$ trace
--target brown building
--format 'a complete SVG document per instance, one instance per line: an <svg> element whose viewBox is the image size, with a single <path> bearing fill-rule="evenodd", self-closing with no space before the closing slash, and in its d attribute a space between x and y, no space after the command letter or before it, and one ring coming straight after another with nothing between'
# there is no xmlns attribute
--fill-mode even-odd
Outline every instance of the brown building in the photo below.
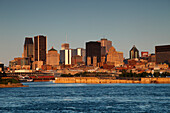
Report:
<svg viewBox="0 0 170 113"><path fill-rule="evenodd" d="M41 69L43 65L43 61L34 61L33 64L33 69L36 70Z"/></svg>
<svg viewBox="0 0 170 113"><path fill-rule="evenodd" d="M15 62L16 60L16 65L21 65L21 66L25 65L29 65L30 63L30 59L28 57L24 58L20 57L14 58Z"/></svg>
<svg viewBox="0 0 170 113"><path fill-rule="evenodd" d="M46 36L38 35L39 36L35 36L34 39L34 61L43 61L43 64L46 64L46 59L47 45L47 37Z"/></svg>
<svg viewBox="0 0 170 113"><path fill-rule="evenodd" d="M104 47L105 47L106 53L108 53L110 48L112 47L112 41L108 40L104 38L102 38L100 42L101 42L101 46Z"/></svg>
<svg viewBox="0 0 170 113"><path fill-rule="evenodd" d="M149 62L156 62L156 59L155 54L149 54L148 61Z"/></svg>
<svg viewBox="0 0 170 113"><path fill-rule="evenodd" d="M98 65L97 60L97 56L93 56L93 66L96 67L97 67L97 63Z"/></svg>
<svg viewBox="0 0 170 113"><path fill-rule="evenodd" d="M170 45L164 45L160 46L155 46L155 49L156 61L157 64L163 63L170 64Z"/></svg>
<svg viewBox="0 0 170 113"><path fill-rule="evenodd" d="M103 65L106 61L106 58L107 57L103 56L101 58L101 62Z"/></svg>
<svg viewBox="0 0 170 113"><path fill-rule="evenodd" d="M60 59L60 55L57 51L57 49L56 51L53 47L48 51L47 56L47 65L53 65L51 66L59 65Z"/></svg>
<svg viewBox="0 0 170 113"><path fill-rule="evenodd" d="M85 62L87 62L87 66L90 66L91 64L91 57L87 57L87 61Z"/></svg>
<svg viewBox="0 0 170 113"><path fill-rule="evenodd" d="M113 46L109 49L109 51L107 57L107 64L115 64L113 65L117 66L123 65L123 52L117 52Z"/></svg>
<svg viewBox="0 0 170 113"><path fill-rule="evenodd" d="M14 60L10 60L12 61L9 61L9 69L14 70L17 64L18 63Z"/></svg>
<svg viewBox="0 0 170 113"><path fill-rule="evenodd" d="M102 46L101 47L101 57L105 56L106 54L106 47Z"/></svg>
<svg viewBox="0 0 170 113"><path fill-rule="evenodd" d="M33 55L33 41L32 37L26 37L25 39L24 48L24 52L22 56L22 57L26 59L22 61L26 63L27 59L29 61L27 65L30 65L31 70L32 69ZM26 69L28 69L27 67Z"/></svg>
<svg viewBox="0 0 170 113"><path fill-rule="evenodd" d="M129 59L128 61L128 65L133 66L135 66L136 65L138 61L134 59Z"/></svg>
<svg viewBox="0 0 170 113"><path fill-rule="evenodd" d="M16 65L21 65L21 60L24 58L18 57L13 59L16 61Z"/></svg>
<svg viewBox="0 0 170 113"><path fill-rule="evenodd" d="M27 58L25 57L33 58L33 42L32 37L27 37L25 38L24 49L24 57Z"/></svg>
<svg viewBox="0 0 170 113"><path fill-rule="evenodd" d="M72 65L79 64L83 64L82 57L83 56L76 55L72 57Z"/></svg>
<svg viewBox="0 0 170 113"><path fill-rule="evenodd" d="M4 64L0 62L0 72L3 72L4 70Z"/></svg>
<svg viewBox="0 0 170 113"><path fill-rule="evenodd" d="M52 70L52 68L53 70L52 65L42 65L42 70Z"/></svg>
<svg viewBox="0 0 170 113"><path fill-rule="evenodd" d="M27 58L21 57L16 57L18 58L14 58L14 60L10 61L9 64L9 68L14 70L15 69L30 69L31 68L30 63L30 58L26 57Z"/></svg>
<svg viewBox="0 0 170 113"><path fill-rule="evenodd" d="M69 49L69 43L65 43L61 45L61 50Z"/></svg>

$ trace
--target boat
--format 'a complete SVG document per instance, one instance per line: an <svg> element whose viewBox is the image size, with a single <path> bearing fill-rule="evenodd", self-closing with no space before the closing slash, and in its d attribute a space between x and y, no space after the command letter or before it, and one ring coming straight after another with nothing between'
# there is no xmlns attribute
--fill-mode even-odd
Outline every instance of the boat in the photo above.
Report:
<svg viewBox="0 0 170 113"><path fill-rule="evenodd" d="M20 83L21 82L33 82L33 78L32 80L28 75L22 76L24 75L18 75Z"/></svg>

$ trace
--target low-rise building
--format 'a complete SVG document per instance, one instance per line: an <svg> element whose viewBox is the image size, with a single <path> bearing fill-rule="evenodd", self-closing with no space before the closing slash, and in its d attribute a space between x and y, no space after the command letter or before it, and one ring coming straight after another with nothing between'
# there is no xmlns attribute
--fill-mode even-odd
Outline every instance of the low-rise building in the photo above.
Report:
<svg viewBox="0 0 170 113"><path fill-rule="evenodd" d="M33 68L34 70L38 70L42 68L43 64L43 61L34 61L33 64Z"/></svg>

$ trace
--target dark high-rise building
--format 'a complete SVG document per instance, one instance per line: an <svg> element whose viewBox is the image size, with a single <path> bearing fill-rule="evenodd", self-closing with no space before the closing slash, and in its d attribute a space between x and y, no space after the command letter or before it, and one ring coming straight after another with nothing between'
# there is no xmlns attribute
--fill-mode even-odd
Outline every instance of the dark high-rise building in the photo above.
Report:
<svg viewBox="0 0 170 113"><path fill-rule="evenodd" d="M130 53L130 59L140 58L139 57L139 51L138 50L135 46L135 44L132 49L131 49L129 53Z"/></svg>
<svg viewBox="0 0 170 113"><path fill-rule="evenodd" d="M161 63L165 63L170 64L170 45L164 45L162 46L155 46L155 51L156 59L156 63L159 63L157 64Z"/></svg>
<svg viewBox="0 0 170 113"><path fill-rule="evenodd" d="M35 36L34 39L34 61L43 61L43 64L46 64L46 59L47 45L47 37L46 36L38 35L39 36Z"/></svg>
<svg viewBox="0 0 170 113"><path fill-rule="evenodd" d="M94 57L96 58L97 56L97 63L101 62L101 43L100 42L90 41L91 42L86 42L86 66L87 64L87 58L90 59L91 59L91 63L89 64L93 64L93 58L94 60L93 56Z"/></svg>
<svg viewBox="0 0 170 113"><path fill-rule="evenodd" d="M0 72L4 71L4 64L0 62Z"/></svg>
<svg viewBox="0 0 170 113"><path fill-rule="evenodd" d="M101 56L105 56L106 54L106 47L102 46L101 47Z"/></svg>
<svg viewBox="0 0 170 113"><path fill-rule="evenodd" d="M24 49L24 56L25 58L30 57L28 58L33 58L33 42L32 38L27 37L25 38Z"/></svg>

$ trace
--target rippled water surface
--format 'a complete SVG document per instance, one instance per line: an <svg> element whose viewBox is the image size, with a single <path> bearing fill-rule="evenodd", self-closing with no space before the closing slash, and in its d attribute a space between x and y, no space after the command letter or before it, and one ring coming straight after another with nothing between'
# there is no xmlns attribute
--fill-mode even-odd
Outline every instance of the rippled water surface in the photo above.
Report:
<svg viewBox="0 0 170 113"><path fill-rule="evenodd" d="M28 112L36 113L34 112L42 113L46 113L63 112L67 113L74 112L92 112L90 113L109 112L159 112L163 113L168 112L170 113L170 84L54 84L50 82L34 82L30 83L24 83L25 85L29 85L29 87L19 88L0 88L0 113L13 112L17 113L21 112L30 113Z"/></svg>

